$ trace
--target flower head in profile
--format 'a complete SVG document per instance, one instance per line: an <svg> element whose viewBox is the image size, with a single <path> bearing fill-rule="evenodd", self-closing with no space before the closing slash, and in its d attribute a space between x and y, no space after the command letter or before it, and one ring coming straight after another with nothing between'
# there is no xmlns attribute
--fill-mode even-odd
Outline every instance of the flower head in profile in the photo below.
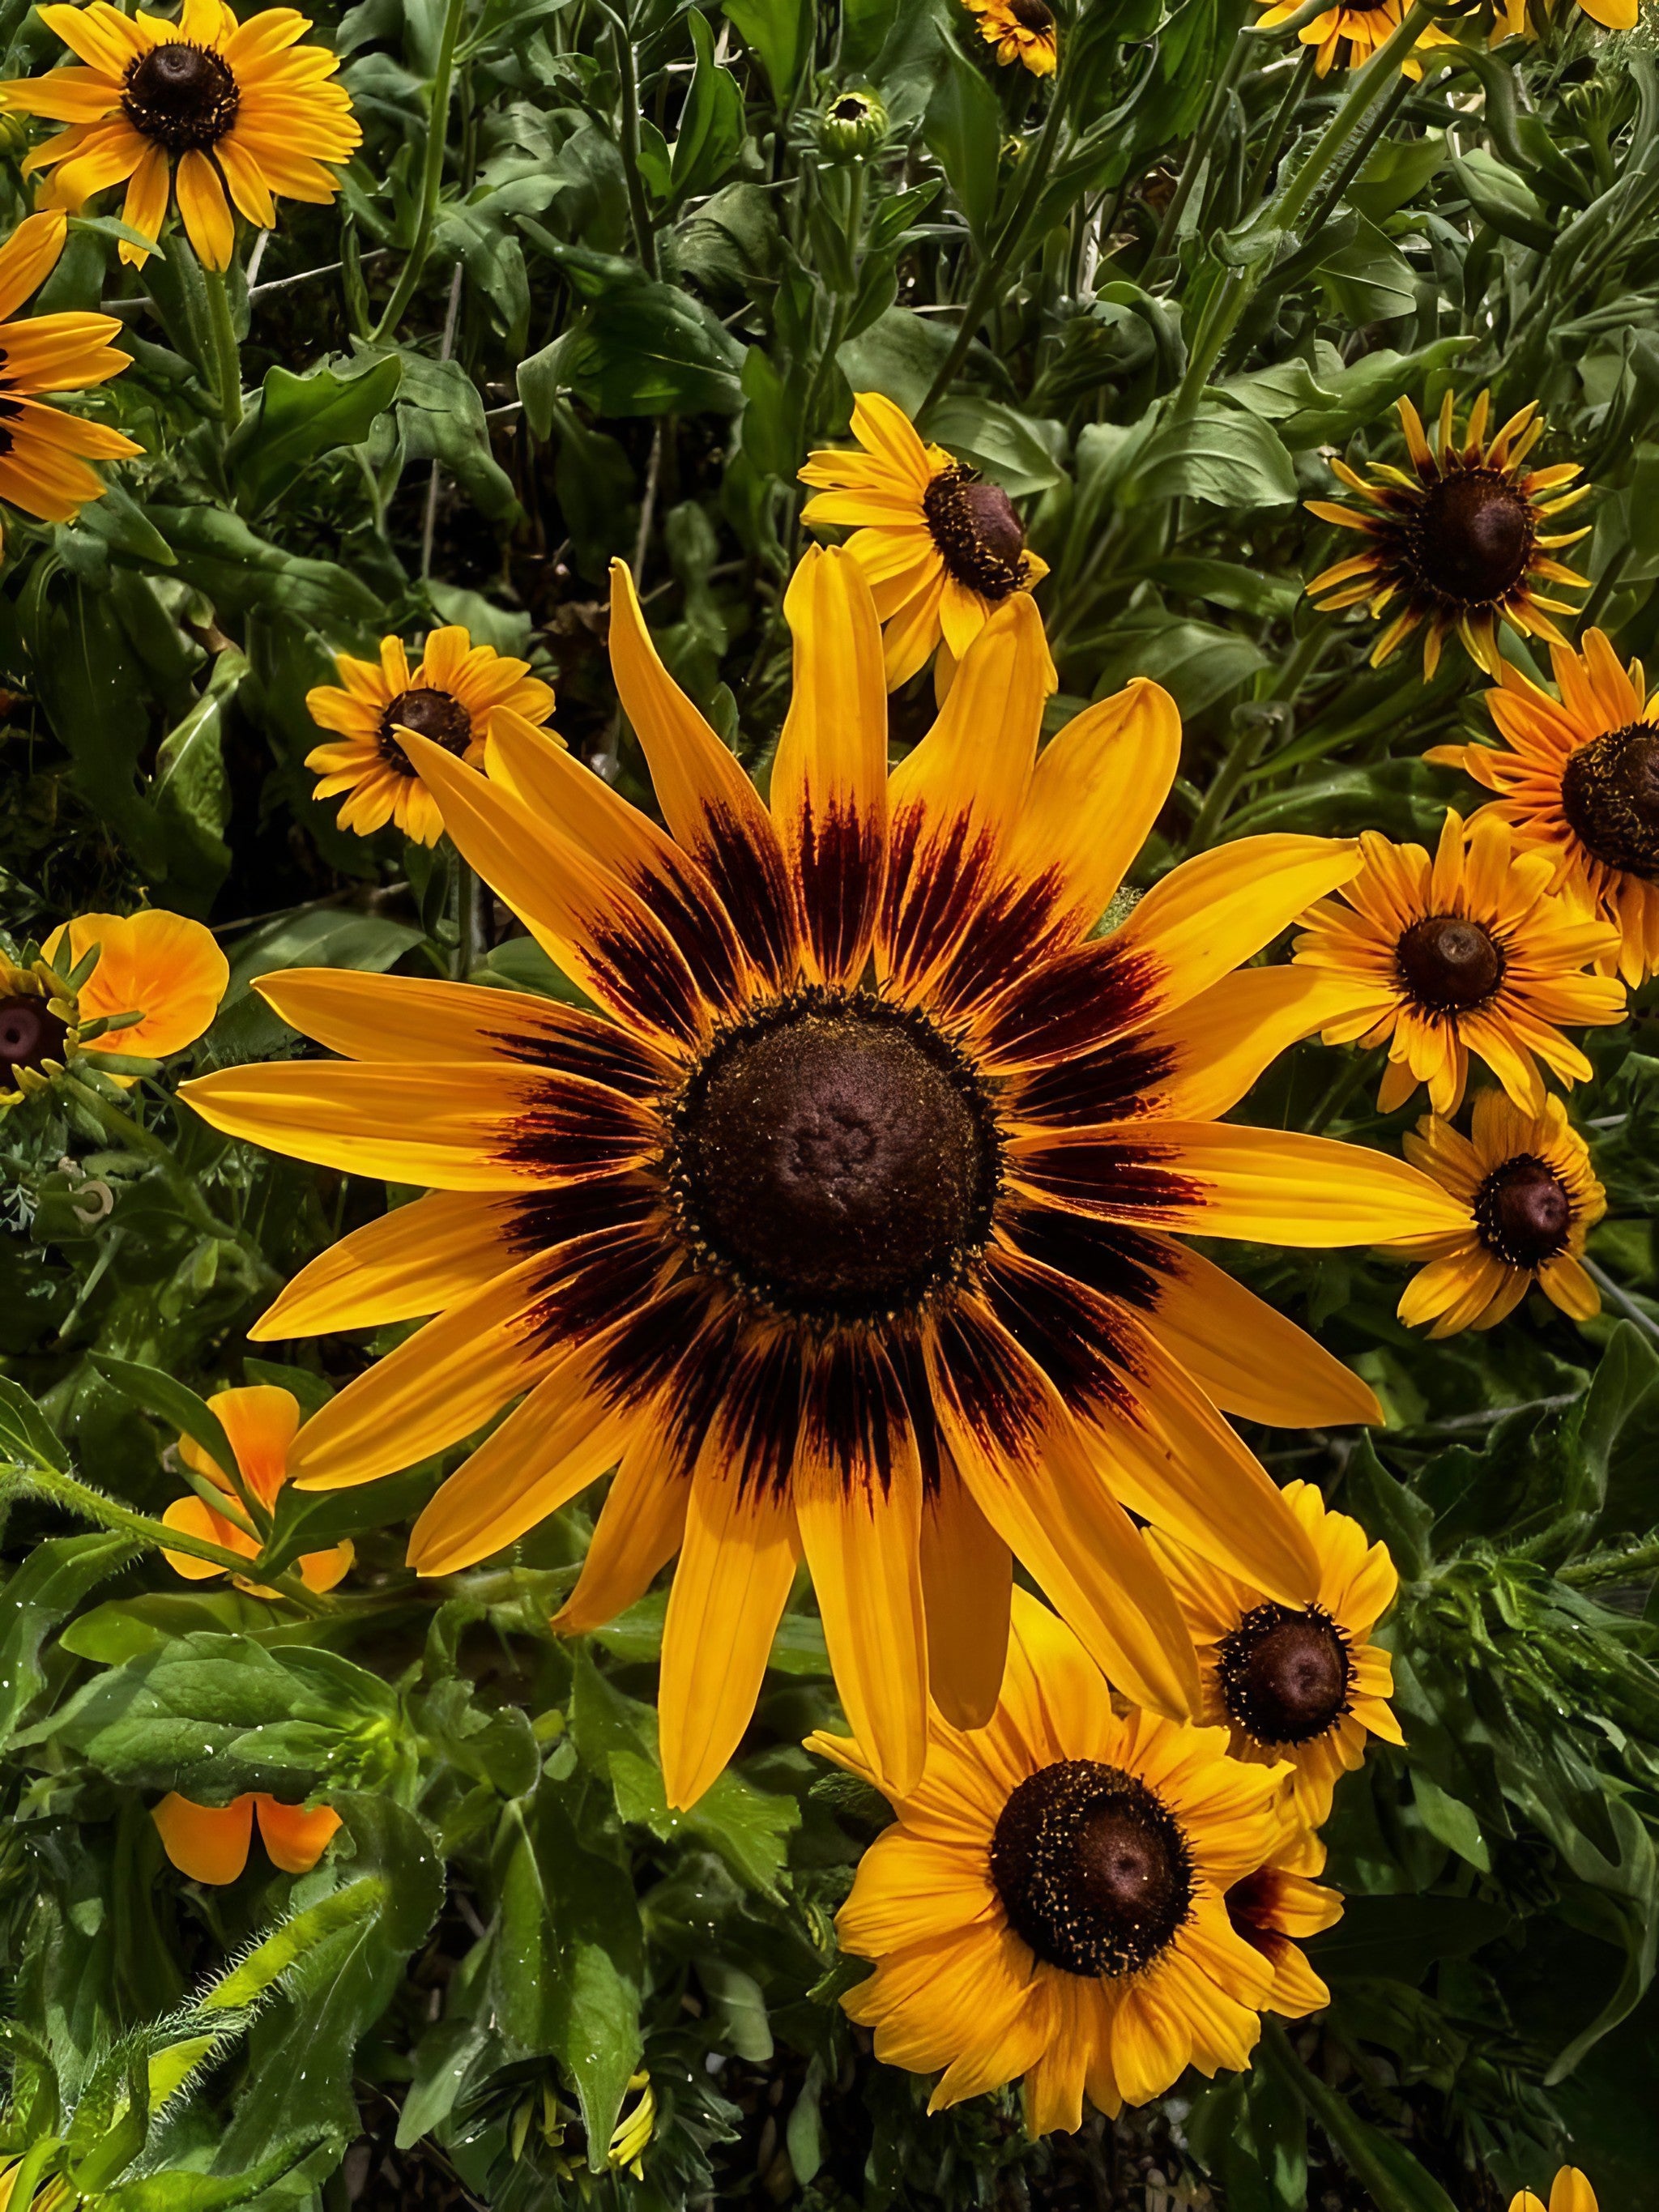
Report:
<svg viewBox="0 0 1659 2212"><path fill-rule="evenodd" d="M855 395L852 426L859 450L824 449L814 452L800 472L801 482L818 489L801 511L807 525L850 526L846 549L867 576L883 625L887 684L896 690L940 650L936 681L941 697L956 665L999 606L1030 590L1048 572L1047 564L1025 548L1024 525L1006 493L919 435L902 410L878 392ZM1045 680L1051 691L1056 680L1048 664Z"/></svg>
<svg viewBox="0 0 1659 2212"><path fill-rule="evenodd" d="M1473 660L1490 676L1498 674L1498 626L1501 618L1525 635L1565 643L1551 617L1575 611L1571 603L1541 595L1540 583L1588 587L1589 580L1555 559L1556 553L1587 534L1586 528L1560 532L1553 520L1589 493L1589 484L1568 489L1581 471L1575 462L1530 469L1527 460L1547 426L1531 401L1487 438L1489 394L1476 399L1461 443L1454 434L1454 395L1447 391L1432 446L1409 398L1397 403L1413 472L1373 462L1368 478L1339 458L1330 465L1341 483L1364 503L1359 507L1322 500L1307 502L1310 512L1327 522L1367 537L1367 549L1327 568L1306 587L1328 611L1364 603L1373 618L1395 609L1370 657L1374 666L1384 661L1407 636L1422 627L1424 679L1433 676L1446 637L1456 635Z"/></svg>
<svg viewBox="0 0 1659 2212"><path fill-rule="evenodd" d="M842 1999L851 2018L873 2030L877 2057L917 2073L945 2069L929 2102L934 2111L1023 2076L1029 2131L1078 2129L1085 2100L1109 2116L1161 2094L1190 2063L1204 2074L1249 2066L1263 2008L1291 2004L1291 1977L1257 1936L1285 1937L1285 1923L1334 1918L1340 1902L1320 1891L1318 1914L1290 1889L1244 1891L1238 1909L1252 1932L1237 1927L1229 1900L1303 1842L1279 1767L1243 1764L1229 1755L1223 1729L1183 1726L1139 1710L1118 1711L1106 1681L1065 1625L1024 1592L1017 1590L1003 1694L988 1726L969 1733L933 1717L926 1776L895 1804L897 1818L865 1853L836 1928L843 1949L876 1961L875 1972ZM807 1746L880 1788L883 1779L864 1742L818 1733Z"/></svg>
<svg viewBox="0 0 1659 2212"><path fill-rule="evenodd" d="M339 191L332 167L349 160L362 138L344 88L331 82L340 64L326 48L298 44L312 24L289 8L265 9L241 22L221 0L185 0L176 22L142 11L129 15L103 0L86 4L48 4L39 9L41 20L76 57L76 64L0 85L0 109L49 118L67 126L35 147L22 161L25 173L47 170L46 204L76 212L99 192L126 181L122 221L143 237L157 241L173 198L192 247L205 266L222 271L234 258L235 212L261 229L275 227L276 196L327 204ZM149 257L143 248L122 240L121 259L140 264Z"/></svg>
<svg viewBox="0 0 1659 2212"><path fill-rule="evenodd" d="M382 639L379 664L340 655L335 660L342 687L315 687L307 696L307 712L335 738L312 750L305 763L320 777L313 795L319 799L347 793L339 817L340 825L366 837L391 822L415 843L434 845L444 827L437 803L400 740L404 732L426 739L477 769L484 765L490 733L511 720L540 727L554 711L554 693L548 684L530 674L528 663L472 643L466 628L453 624L430 633L412 670L403 643L396 636Z"/></svg>
<svg viewBox="0 0 1659 2212"><path fill-rule="evenodd" d="M1371 1392L1296 1328L1180 1242L1183 1234L1322 1246L1451 1224L1455 1204L1407 1164L1320 1139L1219 1121L1279 1048L1318 1024L1319 977L1243 964L1358 864L1351 846L1298 836L1247 840L1182 864L1105 937L1093 932L1167 799L1181 741L1172 702L1147 682L1087 708L1038 754L1048 660L1031 599L1012 596L970 645L936 725L890 776L880 627L863 569L847 552L810 552L788 588L794 691L771 770L769 807L657 656L624 568L612 573L611 668L653 775L665 829L520 717L495 730L486 776L427 738L404 738L458 848L592 1000L593 1010L459 984L323 969L267 976L258 988L289 1023L346 1058L222 1070L185 1093L216 1128L301 1157L434 1193L353 1234L298 1276L255 1329L269 1338L435 1316L306 1423L289 1462L301 1488L351 1485L414 1463L507 1415L436 1493L410 1537L416 1571L444 1575L501 1551L620 1462L561 1629L590 1628L634 1601L678 1553L662 1647L661 1747L672 1802L692 1802L721 1770L749 1722L799 1557L810 1568L842 1699L879 1772L902 1793L921 1771L929 1693L964 1724L995 1705L1016 1554L1136 1701L1180 1713L1197 1692L1190 1641L1129 1509L1293 1606L1313 1597L1319 1563L1305 1532L1221 1413L1296 1425L1374 1419Z"/></svg>
<svg viewBox="0 0 1659 2212"><path fill-rule="evenodd" d="M1504 661L1497 670L1499 687L1484 695L1501 742L1431 747L1424 757L1434 763L1459 767L1497 797L1474 818L1494 813L1513 827L1518 844L1549 857L1554 885L1603 918L1618 933L1603 963L1633 987L1659 967L1659 693L1648 697L1641 661L1622 664L1605 633L1591 628L1579 652L1564 645L1552 648L1554 695Z"/></svg>
<svg viewBox="0 0 1659 2212"><path fill-rule="evenodd" d="M268 1856L279 1871L296 1875L311 1871L343 1823L327 1806L307 1810L303 1804L286 1804L264 1793L246 1794L223 1807L206 1807L171 1792L152 1808L151 1815L169 1862L188 1879L210 1886L223 1886L238 1881L247 1863L255 1819Z"/></svg>
<svg viewBox="0 0 1659 2212"><path fill-rule="evenodd" d="M1552 2185L1548 2203L1548 2212L1598 2212L1596 2196L1587 2177L1577 2168L1565 2165L1559 2170ZM1512 2197L1507 2212L1545 2212L1544 2203L1533 2191L1522 2189Z"/></svg>
<svg viewBox="0 0 1659 2212"><path fill-rule="evenodd" d="M1402 1144L1407 1155L1458 1200L1467 1213L1462 1228L1397 1243L1395 1250L1426 1262L1407 1286L1399 1304L1400 1318L1439 1339L1470 1328L1485 1330L1505 1318L1534 1285L1569 1317L1583 1321L1600 1311L1600 1292L1582 1263L1587 1232L1605 1213L1605 1194L1593 1171L1587 1144L1568 1122L1564 1103L1552 1097L1537 1116L1527 1115L1496 1090L1478 1093L1467 1139L1438 1115L1425 1116Z"/></svg>
<svg viewBox="0 0 1659 2212"><path fill-rule="evenodd" d="M1198 1652L1203 1690L1200 1718L1229 1728L1231 1756L1247 1762L1289 1763L1300 1818L1310 1832L1328 1817L1336 1781L1362 1764L1368 1735L1397 1744L1403 1740L1387 1701L1392 1691L1391 1657L1371 1640L1372 1631L1395 1595L1398 1577L1385 1546L1369 1542L1359 1522L1326 1508L1316 1487L1300 1481L1286 1485L1284 1495L1320 1559L1317 1589L1307 1605L1289 1608L1156 1531L1150 1540L1178 1600ZM1318 1871L1299 1859L1278 1863Z"/></svg>
<svg viewBox="0 0 1659 2212"><path fill-rule="evenodd" d="M1352 70L1366 66L1380 47L1399 30L1410 9L1411 0L1337 0L1337 3L1301 27L1297 33L1299 44L1316 50L1316 74L1322 78L1337 68ZM1422 76L1421 50L1447 42L1449 34L1432 22L1425 23L1401 64L1401 74L1415 80ZM1285 23L1300 12L1301 0L1269 0L1266 11L1257 21L1257 27L1263 30Z"/></svg>
<svg viewBox="0 0 1659 2212"><path fill-rule="evenodd" d="M109 343L122 331L118 318L76 311L18 319L18 310L57 265L65 241L68 222L60 211L26 216L0 248L0 501L38 520L64 523L104 493L105 486L89 463L134 456L143 449L118 430L70 415L48 398L102 384L128 366L131 357Z"/></svg>
<svg viewBox="0 0 1659 2212"><path fill-rule="evenodd" d="M1059 32L1055 14L1045 0L963 0L963 4L976 19L981 37L994 49L999 64L1006 66L1018 63L1034 76L1053 76L1058 64Z"/></svg>
<svg viewBox="0 0 1659 2212"><path fill-rule="evenodd" d="M1565 1085L1591 1075L1590 1062L1562 1029L1612 1024L1625 1017L1624 989L1612 975L1583 972L1589 963L1606 961L1615 941L1606 924L1548 890L1553 872L1547 855L1514 852L1508 823L1486 809L1469 829L1449 809L1436 854L1367 831L1360 839L1365 866L1352 881L1310 910L1293 958L1326 975L1338 1015L1322 1028L1324 1042L1389 1046L1378 1105L1390 1113L1425 1084L1436 1113L1455 1114L1465 1093L1470 1055L1484 1061L1524 1112L1542 1113L1545 1096L1540 1063Z"/></svg>
<svg viewBox="0 0 1659 2212"><path fill-rule="evenodd" d="M1302 2018L1328 2005L1331 1994L1299 1947L1302 1942L1335 1924L1344 1911L1341 1896L1312 1879L1325 1869L1326 1846L1307 1830L1297 1827L1267 1865L1243 1875L1227 1889L1224 1902L1234 1932L1261 1953L1273 1970L1273 1979L1261 2008L1291 2020Z"/></svg>
<svg viewBox="0 0 1659 2212"><path fill-rule="evenodd" d="M80 916L54 930L43 949L13 958L0 951L0 1109L42 1090L82 1054L93 1068L109 1055L162 1060L193 1042L209 1028L228 983L228 964L209 930L195 921L159 909L145 909L130 918L99 913ZM112 1079L125 1085L133 1079L116 1072Z"/></svg>
<svg viewBox="0 0 1659 2212"><path fill-rule="evenodd" d="M217 1392L208 1402L231 1446L241 1488L262 1507L270 1510L287 1480L289 1452L301 1425L299 1403L292 1393L278 1386L258 1385ZM258 1540L240 1522L194 1494L170 1504L162 1517L166 1525L252 1559L261 1548ZM320 1592L332 1589L348 1571L355 1553L350 1540L300 1557L296 1564L307 1587ZM236 1513L237 1482L198 1441L188 1435L180 1437L178 1449L186 1466L231 1500ZM177 1573L192 1581L214 1578L227 1571L194 1554L167 1550L162 1555ZM237 1587L259 1597L273 1595L261 1585L238 1576Z"/></svg>

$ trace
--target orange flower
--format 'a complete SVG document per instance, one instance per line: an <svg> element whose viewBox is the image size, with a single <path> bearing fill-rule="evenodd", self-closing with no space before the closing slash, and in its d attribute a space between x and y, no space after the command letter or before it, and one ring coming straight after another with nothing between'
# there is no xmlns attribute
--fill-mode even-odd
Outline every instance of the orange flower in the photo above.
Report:
<svg viewBox="0 0 1659 2212"><path fill-rule="evenodd" d="M255 1813L267 1854L280 1871L296 1875L312 1870L342 1824L338 1816L325 1806L307 1811L302 1805L285 1805L265 1793L243 1795L224 1807L205 1807L172 1792L152 1809L152 1817L170 1863L190 1880L220 1887L237 1881L246 1865Z"/></svg>
<svg viewBox="0 0 1659 2212"><path fill-rule="evenodd" d="M291 1392L276 1386L262 1385L221 1391L208 1401L231 1443L244 1486L262 1504L270 1509L287 1480L289 1451L300 1426L300 1405ZM166 1525L252 1559L260 1547L246 1531L193 1493L170 1504L162 1518ZM328 1549L301 1555L297 1564L307 1587L319 1592L332 1589L348 1571L356 1553L350 1540L344 1540ZM230 1497L234 1487L227 1474L192 1437L180 1437L179 1449L186 1465ZM215 1578L226 1570L193 1555L168 1550L162 1554L178 1574L192 1580ZM239 1576L235 1586L252 1595L269 1598L271 1591Z"/></svg>
<svg viewBox="0 0 1659 2212"><path fill-rule="evenodd" d="M197 921L161 909L147 909L130 917L95 913L77 917L52 932L40 956L13 961L0 950L0 1109L45 1087L80 1054L165 1058L196 1041L211 1023L228 982L228 963L209 931ZM94 1022L137 1013L139 1019L89 1038L82 1033ZM70 988L73 970L95 946L98 962L76 990ZM128 1085L133 1078L114 1073L112 1080Z"/></svg>

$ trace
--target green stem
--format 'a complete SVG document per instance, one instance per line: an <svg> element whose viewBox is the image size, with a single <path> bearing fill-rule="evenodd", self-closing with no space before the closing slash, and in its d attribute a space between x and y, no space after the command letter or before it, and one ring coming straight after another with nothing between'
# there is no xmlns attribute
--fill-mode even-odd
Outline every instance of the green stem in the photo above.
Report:
<svg viewBox="0 0 1659 2212"><path fill-rule="evenodd" d="M654 280L659 275L654 228L640 163L639 97L635 56L630 29L623 20L607 9L613 24L613 39L621 86L620 146L633 230L641 264L647 276Z"/></svg>
<svg viewBox="0 0 1659 2212"><path fill-rule="evenodd" d="M1318 47L1304 46L1294 68L1281 102L1270 124L1267 138L1259 152L1243 195L1244 206L1254 204L1277 160L1287 129L1301 103L1317 62Z"/></svg>
<svg viewBox="0 0 1659 2212"><path fill-rule="evenodd" d="M430 98L420 204L415 235L394 290L374 331L376 342L393 334L420 281L428 258L441 185L456 50L466 0L447 0Z"/></svg>
<svg viewBox="0 0 1659 2212"><path fill-rule="evenodd" d="M208 301L216 384L220 411L228 433L240 422L243 414L240 349L234 326L226 272L211 269L203 270Z"/></svg>
<svg viewBox="0 0 1659 2212"><path fill-rule="evenodd" d="M1225 70L1218 82L1204 115L1188 147L1180 177L1164 216L1141 280L1144 289L1149 289L1161 274L1162 265L1174 245L1181 220L1200 170L1208 159L1228 100L1254 44L1242 30L1236 39Z"/></svg>
<svg viewBox="0 0 1659 2212"><path fill-rule="evenodd" d="M1582 1264L1604 1297L1655 1341L1659 1342L1659 1322L1639 1305L1626 1289L1596 1263L1585 1256Z"/></svg>
<svg viewBox="0 0 1659 2212"><path fill-rule="evenodd" d="M1238 732L1205 798L1189 841L1189 850L1200 851L1212 843L1238 792L1267 740L1272 724L1265 715L1255 723L1246 723ZM1330 623L1316 617L1314 625L1298 644L1271 688L1267 701L1292 701L1329 642Z"/></svg>
<svg viewBox="0 0 1659 2212"><path fill-rule="evenodd" d="M1566 1564L1556 1571L1556 1579L1576 1588L1638 1581L1659 1570L1659 1537L1653 1537L1643 1543L1623 1550L1611 1550L1593 1553L1578 1561Z"/></svg>
<svg viewBox="0 0 1659 2212"><path fill-rule="evenodd" d="M1365 163L1375 145L1415 88L1402 70L1398 74L1395 83L1377 106L1354 147L1308 221L1310 234L1316 234L1330 217ZM1428 89L1427 80L1420 88Z"/></svg>

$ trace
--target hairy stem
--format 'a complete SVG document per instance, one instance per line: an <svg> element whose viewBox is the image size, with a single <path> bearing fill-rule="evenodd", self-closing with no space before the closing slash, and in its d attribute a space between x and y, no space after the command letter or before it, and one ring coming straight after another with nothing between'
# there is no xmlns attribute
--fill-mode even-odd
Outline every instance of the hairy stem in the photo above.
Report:
<svg viewBox="0 0 1659 2212"><path fill-rule="evenodd" d="M447 137L447 120L453 80L455 55L466 0L447 0L431 93L419 208L415 235L398 282L373 335L377 341L393 333L418 285L428 258L441 184Z"/></svg>

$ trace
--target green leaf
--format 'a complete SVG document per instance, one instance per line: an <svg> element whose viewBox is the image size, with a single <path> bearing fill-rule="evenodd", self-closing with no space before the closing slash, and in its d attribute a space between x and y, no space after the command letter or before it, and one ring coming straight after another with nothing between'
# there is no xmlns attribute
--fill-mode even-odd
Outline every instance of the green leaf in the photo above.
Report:
<svg viewBox="0 0 1659 2212"><path fill-rule="evenodd" d="M158 1368L95 1352L90 1359L94 1368L128 1399L159 1418L169 1429L190 1436L227 1474L237 1469L239 1463L221 1422L209 1406L184 1383Z"/></svg>
<svg viewBox="0 0 1659 2212"><path fill-rule="evenodd" d="M377 624L384 611L382 599L360 578L335 562L297 556L256 535L240 517L217 507L204 505L148 507L149 517L175 551L179 578L198 588L227 617L240 617L258 605L274 605L325 631L356 642L355 626Z"/></svg>
<svg viewBox="0 0 1659 2212"><path fill-rule="evenodd" d="M1369 1434L1362 1434L1348 1462L1349 1505L1371 1536L1385 1542L1402 1580L1408 1583L1420 1579L1430 1563L1433 1510L1429 1503L1395 1479L1382 1464Z"/></svg>
<svg viewBox="0 0 1659 2212"><path fill-rule="evenodd" d="M70 1472L72 1462L60 1440L29 1395L9 1378L0 1375L0 1455L23 1468L41 1464L61 1472Z"/></svg>
<svg viewBox="0 0 1659 2212"><path fill-rule="evenodd" d="M1180 496L1244 512L1291 503L1297 496L1296 476L1289 454L1268 422L1223 406L1205 404L1194 415L1168 418L1146 441L1118 495L1121 505L1158 504Z"/></svg>
<svg viewBox="0 0 1659 2212"><path fill-rule="evenodd" d="M775 102L781 107L788 105L810 54L816 16L811 0L724 0L723 14L746 46L759 56L769 78Z"/></svg>
<svg viewBox="0 0 1659 2212"><path fill-rule="evenodd" d="M732 164L742 148L745 133L744 100L735 78L714 60L714 40L706 17L695 7L684 17L696 53L696 64L672 155L671 173L672 196L676 201L710 191Z"/></svg>
<svg viewBox="0 0 1659 2212"><path fill-rule="evenodd" d="M922 132L928 146L939 161L976 246L984 251L997 199L1002 120L997 99L981 71L952 50L923 117Z"/></svg>
<svg viewBox="0 0 1659 2212"><path fill-rule="evenodd" d="M1060 422L1036 422L1002 403L969 395L948 395L929 413L927 435L980 471L1014 497L1033 496L1066 481L1061 460L1065 447L1065 431Z"/></svg>
<svg viewBox="0 0 1659 2212"><path fill-rule="evenodd" d="M556 246L555 252L577 281L589 279L590 297L580 318L560 341L555 371L560 386L570 390L602 416L654 416L668 412L736 414L744 403L740 379L745 349L707 307L675 285L647 279L630 264L618 264L619 273L603 275L573 251Z"/></svg>
<svg viewBox="0 0 1659 2212"><path fill-rule="evenodd" d="M1380 2212L1455 2212L1450 2197L1404 2146L1364 2121L1344 2097L1301 2063L1277 2021L1267 2021L1258 2051L1258 2063L1266 2067L1304 2104L1364 2189L1370 2193Z"/></svg>
<svg viewBox="0 0 1659 2212"><path fill-rule="evenodd" d="M1485 1874L1492 1871L1491 1854L1475 1813L1468 1805L1444 1792L1421 1767L1413 1769L1413 1785L1417 1809L1427 1830L1468 1863Z"/></svg>
<svg viewBox="0 0 1659 2212"><path fill-rule="evenodd" d="M223 836L230 811L230 790L222 750L227 714L248 670L246 658L233 646L216 654L207 691L164 738L159 748L150 800L165 830L169 833L173 854L169 877L175 900L206 913L230 866L230 854Z"/></svg>
<svg viewBox="0 0 1659 2212"><path fill-rule="evenodd" d="M836 360L853 392L879 392L915 418L951 343L950 334L932 320L904 309L891 307L860 335L840 347Z"/></svg>
<svg viewBox="0 0 1659 2212"><path fill-rule="evenodd" d="M1455 175L1478 216L1502 235L1547 254L1555 241L1555 234L1538 198L1517 172L1489 151L1478 148L1452 160Z"/></svg>
<svg viewBox="0 0 1659 2212"><path fill-rule="evenodd" d="M1079 653L1098 654L1095 696L1109 696L1137 676L1151 677L1169 690L1184 717L1194 718L1231 694L1267 665L1267 657L1249 635L1194 619L1168 616L1154 610L1120 616L1101 636L1079 641Z"/></svg>
<svg viewBox="0 0 1659 2212"><path fill-rule="evenodd" d="M1576 1425L1577 1449L1571 1478L1561 1501L1564 1510L1599 1514L1606 1500L1611 1456L1626 1425L1644 1404L1659 1381L1659 1356L1650 1336L1628 1320L1620 1320L1609 1334Z"/></svg>
<svg viewBox="0 0 1659 2212"><path fill-rule="evenodd" d="M45 1683L39 1655L47 1634L100 1582L122 1570L137 1553L131 1540L108 1531L84 1534L49 1538L37 1544L0 1589L0 1745L6 1741Z"/></svg>
<svg viewBox="0 0 1659 2212"><path fill-rule="evenodd" d="M277 365L267 371L258 403L239 428L226 459L238 506L246 514L258 515L283 498L313 461L330 453L364 443L376 418L390 406L402 381L403 362L394 356L374 362L356 374L343 378L325 363L298 377Z"/></svg>

